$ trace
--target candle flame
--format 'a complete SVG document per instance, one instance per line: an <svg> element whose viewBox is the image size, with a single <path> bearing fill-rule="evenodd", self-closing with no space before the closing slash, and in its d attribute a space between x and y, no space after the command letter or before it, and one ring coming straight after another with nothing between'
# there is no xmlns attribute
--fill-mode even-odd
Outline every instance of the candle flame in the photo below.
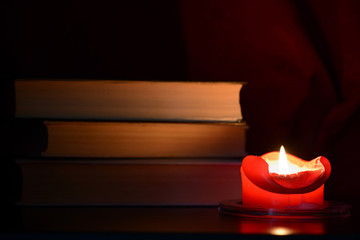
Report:
<svg viewBox="0 0 360 240"><path fill-rule="evenodd" d="M287 159L285 150L283 146L281 146L280 151L279 157L278 172L280 174L289 174L289 164L288 159Z"/></svg>
<svg viewBox="0 0 360 240"><path fill-rule="evenodd" d="M294 189L309 186L316 181L322 177L325 172L325 168L321 160L323 157L318 157L310 161L306 161L299 158L293 155L286 153L284 148L282 145L279 152L270 152L263 155L260 157L268 163L268 168L269 174L273 180L282 186L290 189Z"/></svg>
<svg viewBox="0 0 360 240"><path fill-rule="evenodd" d="M307 171L314 171L320 168L323 168L321 164L318 164L318 161L312 162L314 163L306 162L301 163L298 158L295 157L290 155L287 155L283 146L281 146L279 154L278 154L276 159L273 158L269 159L265 159L269 166L269 172L271 173L275 173L281 175L298 174L296 173Z"/></svg>

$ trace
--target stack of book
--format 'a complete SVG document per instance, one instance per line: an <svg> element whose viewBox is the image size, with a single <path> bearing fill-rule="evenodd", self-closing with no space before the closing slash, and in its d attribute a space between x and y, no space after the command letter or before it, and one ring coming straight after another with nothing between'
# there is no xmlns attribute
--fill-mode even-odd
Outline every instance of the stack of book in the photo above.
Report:
<svg viewBox="0 0 360 240"><path fill-rule="evenodd" d="M245 135L247 127L242 120L239 96L242 84L231 82L186 82L140 81L88 80L48 80L18 79L15 83L16 105L15 137L16 143L13 150L22 173L22 197L18 204L31 205L216 205L222 200L241 197L241 183L239 170L242 158L245 154Z"/></svg>

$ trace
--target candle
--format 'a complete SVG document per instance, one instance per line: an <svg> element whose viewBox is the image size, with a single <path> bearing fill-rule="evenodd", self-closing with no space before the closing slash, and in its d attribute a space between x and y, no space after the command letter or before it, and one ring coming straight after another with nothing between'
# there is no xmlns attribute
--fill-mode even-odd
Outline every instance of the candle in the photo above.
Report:
<svg viewBox="0 0 360 240"><path fill-rule="evenodd" d="M311 209L320 208L324 205L324 185L330 174L331 170L331 166L328 160L322 156L316 158L310 161L306 161L285 152L282 146L279 152L273 152L267 153L259 157L250 155L244 158L241 169L242 187L242 201L244 207L281 208Z"/></svg>

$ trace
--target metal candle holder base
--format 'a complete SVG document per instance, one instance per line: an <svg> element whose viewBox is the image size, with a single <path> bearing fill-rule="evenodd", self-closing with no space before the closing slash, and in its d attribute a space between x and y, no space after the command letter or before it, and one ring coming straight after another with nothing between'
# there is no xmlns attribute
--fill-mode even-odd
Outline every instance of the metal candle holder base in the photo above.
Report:
<svg viewBox="0 0 360 240"><path fill-rule="evenodd" d="M293 207L285 208L273 208L253 207L249 207L243 206L241 200L236 199L234 200L228 200L220 202L219 207L219 211L224 214L227 214L245 217L266 218L298 219L323 219L327 218L348 217L350 216L350 212L351 206L347 204L337 202L329 201L325 201L323 205L319 207L306 209Z"/></svg>

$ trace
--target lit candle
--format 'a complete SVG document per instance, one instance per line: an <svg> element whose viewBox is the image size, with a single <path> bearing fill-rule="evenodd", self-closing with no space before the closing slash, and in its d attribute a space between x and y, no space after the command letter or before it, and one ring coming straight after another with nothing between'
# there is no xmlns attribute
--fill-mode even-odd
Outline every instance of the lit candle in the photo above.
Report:
<svg viewBox="0 0 360 240"><path fill-rule="evenodd" d="M283 208L291 208L310 209L322 207L324 203L324 185L330 174L331 170L331 166L328 160L322 156L316 158L310 161L306 161L285 152L282 146L280 152L273 152L267 153L259 157L250 155L244 158L241 169L242 187L243 194L242 199L243 207Z"/></svg>

